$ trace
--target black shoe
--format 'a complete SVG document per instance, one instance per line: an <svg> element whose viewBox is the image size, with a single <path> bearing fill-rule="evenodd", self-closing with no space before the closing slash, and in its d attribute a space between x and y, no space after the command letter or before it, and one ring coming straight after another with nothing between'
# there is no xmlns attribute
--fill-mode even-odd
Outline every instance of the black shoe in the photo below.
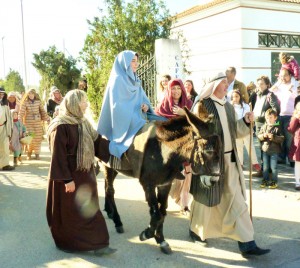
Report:
<svg viewBox="0 0 300 268"><path fill-rule="evenodd" d="M284 160L280 159L278 159L277 164L286 164L286 162Z"/></svg>
<svg viewBox="0 0 300 268"><path fill-rule="evenodd" d="M207 244L207 240L202 240L197 234L190 230L189 229L189 234L194 243L196 243Z"/></svg>
<svg viewBox="0 0 300 268"><path fill-rule="evenodd" d="M13 166L7 165L3 167L2 170L5 171L10 171L15 169L15 167Z"/></svg>
<svg viewBox="0 0 300 268"><path fill-rule="evenodd" d="M94 249L94 253L96 256L100 256L109 255L114 253L118 250L116 249L114 249L109 247L106 247L101 249L95 250Z"/></svg>
<svg viewBox="0 0 300 268"><path fill-rule="evenodd" d="M270 252L270 249L262 249L256 246L254 249L246 251L247 252L243 252L241 253L243 257L259 256L262 255L266 254Z"/></svg>

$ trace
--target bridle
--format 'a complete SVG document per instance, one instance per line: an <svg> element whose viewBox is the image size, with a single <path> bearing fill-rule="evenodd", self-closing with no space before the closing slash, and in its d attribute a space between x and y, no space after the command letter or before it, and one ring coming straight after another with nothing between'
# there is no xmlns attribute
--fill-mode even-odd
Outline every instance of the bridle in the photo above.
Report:
<svg viewBox="0 0 300 268"><path fill-rule="evenodd" d="M201 147L197 145L199 141L199 140L203 140L208 141L202 137L198 135L197 136L193 136L194 143L193 148L191 152L190 159L189 163L193 164L195 163L194 158L195 160L195 153L199 157L200 163L209 174L206 175L211 176L221 176L221 173L216 173L212 172L210 167L207 164L207 163L204 158L204 149L202 148L198 148ZM204 141L203 144L205 144ZM201 174L204 175L206 174Z"/></svg>

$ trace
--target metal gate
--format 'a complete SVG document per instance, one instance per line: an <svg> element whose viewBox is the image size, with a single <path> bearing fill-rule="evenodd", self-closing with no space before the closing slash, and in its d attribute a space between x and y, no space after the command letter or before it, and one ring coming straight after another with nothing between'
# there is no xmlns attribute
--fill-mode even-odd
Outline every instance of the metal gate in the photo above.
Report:
<svg viewBox="0 0 300 268"><path fill-rule="evenodd" d="M147 56L145 56L140 58L140 65L138 69L137 70L138 77L139 77L142 83L142 86L152 105L154 108L156 105L156 77L156 73L155 56L151 54Z"/></svg>

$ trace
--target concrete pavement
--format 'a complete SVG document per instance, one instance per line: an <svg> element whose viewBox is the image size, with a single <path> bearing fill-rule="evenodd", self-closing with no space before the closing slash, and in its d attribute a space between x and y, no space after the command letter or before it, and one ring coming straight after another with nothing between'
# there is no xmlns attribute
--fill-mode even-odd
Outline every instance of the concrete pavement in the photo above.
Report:
<svg viewBox="0 0 300 268"><path fill-rule="evenodd" d="M46 222L45 209L47 178L50 156L46 142L43 142L41 161L26 161L14 171L8 172L0 171L0 268L63 267L82 267L86 268L95 267L300 267L300 192L294 191L294 182L293 169L286 165L279 165L279 188L274 190L268 189L259 189L261 179L253 177L253 222L256 233L256 240L258 245L263 248L269 248L273 251L268 255L246 259L241 256L236 242L228 239L208 239L208 247L192 243L188 235L189 219L185 216L180 214L178 206L170 198L168 213L164 228L165 236L173 250L173 255L162 254L153 239L143 242L139 241L139 233L146 228L149 222L148 208L144 198L144 193L137 179L119 176L115 183L116 195L116 200L125 230L124 234L115 233L114 224L105 215L110 234L111 247L118 249L117 253L109 257L96 257L91 254L67 254L56 249ZM104 204L104 181L101 172L97 177L101 209ZM248 173L245 169L246 182L248 187Z"/></svg>

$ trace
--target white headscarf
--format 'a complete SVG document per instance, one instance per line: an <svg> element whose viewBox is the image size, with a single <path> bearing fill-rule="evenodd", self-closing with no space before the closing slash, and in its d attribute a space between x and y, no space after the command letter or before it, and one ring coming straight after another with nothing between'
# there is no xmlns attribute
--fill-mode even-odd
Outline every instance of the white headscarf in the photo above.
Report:
<svg viewBox="0 0 300 268"><path fill-rule="evenodd" d="M219 84L226 76L225 73L221 72L217 72L219 73L215 73L207 77L204 81L204 85L200 91L197 99L201 100L204 99L208 98L212 95Z"/></svg>

